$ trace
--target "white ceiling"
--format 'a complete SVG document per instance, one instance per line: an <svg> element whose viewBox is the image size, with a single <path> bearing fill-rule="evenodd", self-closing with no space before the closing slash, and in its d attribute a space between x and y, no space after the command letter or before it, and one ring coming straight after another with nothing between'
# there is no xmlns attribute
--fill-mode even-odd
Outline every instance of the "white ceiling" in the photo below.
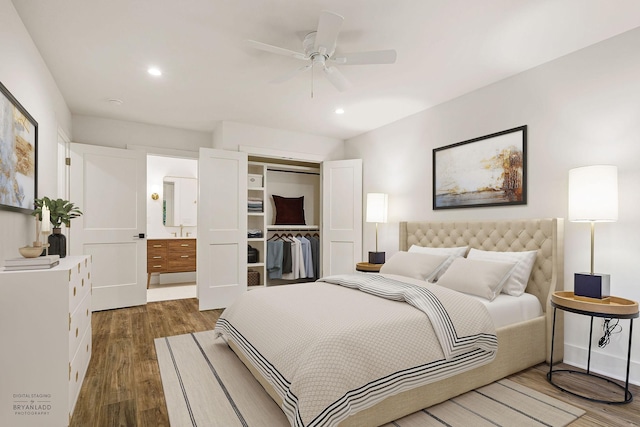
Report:
<svg viewBox="0 0 640 427"><path fill-rule="evenodd" d="M118 0L12 0L59 87L72 113L210 132L219 121L228 120L347 139L425 109L631 29L640 26L640 0ZM399 57L394 65L346 65L339 68L353 84L346 92L338 92L320 72L303 74L278 85L268 82L303 65L302 61L249 48L247 38L301 52L303 36L316 29L320 10L328 10L345 16L336 51L349 52L395 48ZM152 64L162 69L164 74L156 79L145 71ZM339 116L333 112L338 105L347 111ZM107 101L113 98L124 101L119 106Z"/></svg>

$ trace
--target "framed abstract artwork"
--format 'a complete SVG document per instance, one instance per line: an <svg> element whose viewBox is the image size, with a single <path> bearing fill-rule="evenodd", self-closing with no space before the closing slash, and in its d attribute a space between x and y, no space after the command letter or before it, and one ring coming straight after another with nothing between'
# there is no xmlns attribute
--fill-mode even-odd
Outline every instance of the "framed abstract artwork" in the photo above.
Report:
<svg viewBox="0 0 640 427"><path fill-rule="evenodd" d="M34 211L34 202L37 196L37 154L38 124L33 118L13 96L4 85L0 82L0 164L2 172L0 176L0 209L9 210L30 214Z"/></svg>
<svg viewBox="0 0 640 427"><path fill-rule="evenodd" d="M527 203L526 179L527 125L511 129L446 146L433 149L433 209L445 209L512 205L522 205Z"/></svg>

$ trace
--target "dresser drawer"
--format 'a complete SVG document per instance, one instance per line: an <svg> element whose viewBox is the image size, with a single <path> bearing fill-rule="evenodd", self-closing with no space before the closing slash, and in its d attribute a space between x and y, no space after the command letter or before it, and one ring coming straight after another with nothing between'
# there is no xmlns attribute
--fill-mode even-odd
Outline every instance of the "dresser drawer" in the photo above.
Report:
<svg viewBox="0 0 640 427"><path fill-rule="evenodd" d="M69 292L69 310L72 314L81 302L91 291L91 269L90 264L87 263L88 259L85 259L68 270L69 286L68 288Z"/></svg>
<svg viewBox="0 0 640 427"><path fill-rule="evenodd" d="M196 256L195 251L190 254L175 254L168 262L168 272L190 272L196 270Z"/></svg>
<svg viewBox="0 0 640 427"><path fill-rule="evenodd" d="M195 254L196 246L196 239L178 239L172 240L167 241L167 247L170 254L175 255L176 252L189 252L193 251Z"/></svg>
<svg viewBox="0 0 640 427"><path fill-rule="evenodd" d="M69 389L68 388L70 405L69 410L69 415L72 415L77 399L79 393L90 361L92 348L91 341L91 328L88 328L82 337L79 347L77 351L69 363L69 375L68 379Z"/></svg>
<svg viewBox="0 0 640 427"><path fill-rule="evenodd" d="M69 323L69 353L70 359L76 353L85 333L87 329L90 329L91 313L91 298L87 294L76 310L70 314Z"/></svg>
<svg viewBox="0 0 640 427"><path fill-rule="evenodd" d="M150 251L159 250L166 250L167 246L167 240L153 239L149 239L151 240L147 240L147 248L148 254Z"/></svg>
<svg viewBox="0 0 640 427"><path fill-rule="evenodd" d="M147 273L156 273L167 272L168 268L167 267L167 261L165 260L148 260L147 265Z"/></svg>

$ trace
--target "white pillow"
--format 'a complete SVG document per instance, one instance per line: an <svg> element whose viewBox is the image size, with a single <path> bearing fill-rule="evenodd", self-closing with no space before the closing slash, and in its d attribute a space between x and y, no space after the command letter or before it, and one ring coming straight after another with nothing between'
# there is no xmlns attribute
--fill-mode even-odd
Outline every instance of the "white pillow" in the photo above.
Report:
<svg viewBox="0 0 640 427"><path fill-rule="evenodd" d="M436 284L461 292L479 296L487 299L491 301L496 298L515 266L515 263L500 262L492 261L474 260L466 258L456 258L451 264L447 270L440 278Z"/></svg>
<svg viewBox="0 0 640 427"><path fill-rule="evenodd" d="M380 273L387 274L394 274L421 280L428 280L437 273L448 259L448 255L437 255L405 252L401 251L394 254L380 267Z"/></svg>
<svg viewBox="0 0 640 427"><path fill-rule="evenodd" d="M408 252L413 253L419 253L437 255L447 255L448 259L442 267L433 278L428 281L432 282L436 282L442 275L451 264L453 260L459 257L464 257L467 251L468 246L460 247L441 248L429 247L424 247L415 245L411 245Z"/></svg>
<svg viewBox="0 0 640 427"><path fill-rule="evenodd" d="M468 259L473 259L495 261L517 263L512 273L502 289L502 292L514 296L519 296L524 293L528 283L531 272L537 256L537 251L511 252L502 252L478 250L472 248L467 256Z"/></svg>

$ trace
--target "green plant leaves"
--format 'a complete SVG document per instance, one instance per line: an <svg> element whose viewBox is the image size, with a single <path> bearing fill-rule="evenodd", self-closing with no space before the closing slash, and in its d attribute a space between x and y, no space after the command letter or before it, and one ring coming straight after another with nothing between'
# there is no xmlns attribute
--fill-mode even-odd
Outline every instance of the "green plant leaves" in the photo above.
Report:
<svg viewBox="0 0 640 427"><path fill-rule="evenodd" d="M70 223L71 219L78 217L82 215L82 211L69 201L61 199L51 199L45 196L34 201L35 208L31 215L37 216L39 220L42 220L42 209L43 203L50 211L50 220L54 228L60 228L63 223L66 227L70 227Z"/></svg>

